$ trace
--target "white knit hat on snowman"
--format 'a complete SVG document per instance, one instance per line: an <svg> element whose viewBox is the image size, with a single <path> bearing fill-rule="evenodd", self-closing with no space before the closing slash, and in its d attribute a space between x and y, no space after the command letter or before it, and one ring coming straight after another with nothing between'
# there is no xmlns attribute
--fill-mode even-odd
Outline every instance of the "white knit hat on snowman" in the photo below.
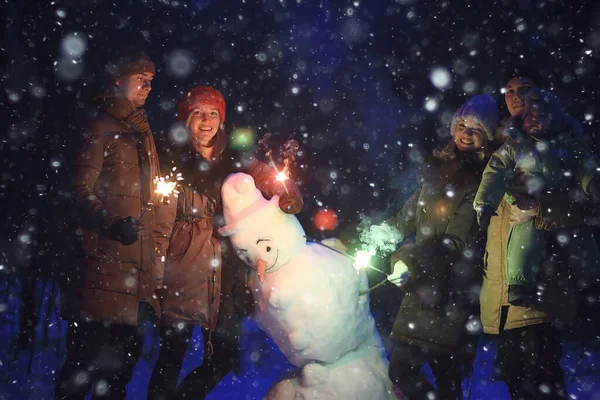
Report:
<svg viewBox="0 0 600 400"><path fill-rule="evenodd" d="M222 186L223 214L226 225L218 230L221 236L230 236L252 223L257 223L263 218L268 210L279 209L278 202L279 196L274 196L270 201L265 199L259 189L256 188L254 180L250 175L239 173L228 175Z"/></svg>

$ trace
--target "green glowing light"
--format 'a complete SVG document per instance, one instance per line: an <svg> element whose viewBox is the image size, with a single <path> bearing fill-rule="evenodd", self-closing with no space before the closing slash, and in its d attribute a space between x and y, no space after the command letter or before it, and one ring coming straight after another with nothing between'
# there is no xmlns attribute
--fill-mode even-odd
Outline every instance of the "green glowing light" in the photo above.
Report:
<svg viewBox="0 0 600 400"><path fill-rule="evenodd" d="M255 144L256 138L256 134L252 129L248 128L238 128L234 129L230 135L230 144L231 148L237 151L241 151L249 149Z"/></svg>

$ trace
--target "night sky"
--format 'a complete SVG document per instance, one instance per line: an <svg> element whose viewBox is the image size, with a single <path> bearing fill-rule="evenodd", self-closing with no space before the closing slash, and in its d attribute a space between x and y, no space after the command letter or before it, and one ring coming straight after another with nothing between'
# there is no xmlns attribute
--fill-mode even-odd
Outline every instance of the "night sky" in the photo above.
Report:
<svg viewBox="0 0 600 400"><path fill-rule="evenodd" d="M227 131L249 127L259 138L269 131L277 144L293 138L301 144L293 175L303 190L305 207L300 219L312 239L338 235L367 215L378 221L397 211L416 184L414 169L433 148L443 146L450 136L449 126L453 111L472 95L489 92L499 103L502 116L508 115L501 90L510 68L522 64L538 70L544 81L542 86L557 93L571 114L584 125L586 139L596 150L599 130L600 4L592 0L515 1L369 0L356 1L280 0L202 0L58 1L6 0L0 6L4 20L1 49L2 65L0 103L2 129L0 172L0 277L10 280L11 273L51 273L45 266L59 264L68 256L71 203L68 190L69 162L82 129L83 108L97 91L108 54L125 45L144 49L155 62L158 71L146 107L159 150L164 155L176 145L175 105L182 93L193 85L206 84L219 88L227 102ZM321 233L312 226L312 215L325 206L339 214L340 224L333 232Z"/></svg>

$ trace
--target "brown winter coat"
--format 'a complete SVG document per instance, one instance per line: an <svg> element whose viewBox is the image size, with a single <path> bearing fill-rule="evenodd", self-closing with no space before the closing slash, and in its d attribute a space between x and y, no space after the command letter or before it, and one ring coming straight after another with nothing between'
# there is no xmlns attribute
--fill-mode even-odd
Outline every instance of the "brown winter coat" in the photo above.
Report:
<svg viewBox="0 0 600 400"><path fill-rule="evenodd" d="M72 317L130 325L137 325L139 301L150 303L158 314L159 304L154 293L162 278L162 265L156 262L154 231L155 215L152 209L146 212L141 222L144 228L138 241L129 246L125 246L109 237L108 229L114 220L130 216L139 218L152 194L147 192L152 186L152 182L143 182L142 174L150 169L150 161L146 154L152 150L146 148L140 134L110 113L101 110L90 121L84 134L83 143L74 162L74 186L77 204L81 217L81 235L82 257L79 264L81 278L79 314Z"/></svg>
<svg viewBox="0 0 600 400"><path fill-rule="evenodd" d="M472 155L458 154L457 159L445 161L433 158L424 164L428 167L421 187L411 196L395 219L395 225L404 237L416 233L416 244L402 246L391 258L392 267L399 259L408 265L411 280L392 329L391 338L441 351L456 353L469 339L465 326L470 316L477 315L476 300L470 294L479 286L481 275L478 246L474 232L476 224L472 201L478 186L480 174L486 163Z"/></svg>
<svg viewBox="0 0 600 400"><path fill-rule="evenodd" d="M219 155L206 173L201 173L197 166L207 162L194 151L187 153L189 158L182 170L184 180L177 199L172 204L157 208L158 234L164 238L159 240L159 251L166 255L164 288L159 291L162 309L161 324L170 326L181 322L200 325L211 330L215 329L220 312L231 313L233 309L232 291L234 286L234 276L240 275L235 266L240 264L236 256L228 254L228 240L215 237L216 231L213 227L221 220L222 206L220 191L223 180L228 174L236 172L245 172L254 177L257 186L268 199L275 194L280 194L281 184L274 181L275 170L253 158L247 159L245 154L235 152L226 146L226 135L221 131L217 138L214 152ZM298 193L298 187L291 181L286 181L291 192Z"/></svg>

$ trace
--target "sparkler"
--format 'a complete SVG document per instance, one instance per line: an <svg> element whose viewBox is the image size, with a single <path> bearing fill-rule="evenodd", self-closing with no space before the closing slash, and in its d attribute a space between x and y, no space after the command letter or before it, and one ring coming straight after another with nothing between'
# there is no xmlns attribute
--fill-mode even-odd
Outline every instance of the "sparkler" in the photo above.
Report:
<svg viewBox="0 0 600 400"><path fill-rule="evenodd" d="M157 193L156 200L156 204L169 204L169 196L174 195L177 199L179 192L177 188L178 183L184 179L180 172L176 173L177 167L173 167L169 174L164 176L157 176L154 181L155 187L154 193ZM143 210L140 216L140 220L142 219L146 212L148 212L154 204L153 202L148 202L148 206Z"/></svg>
<svg viewBox="0 0 600 400"><path fill-rule="evenodd" d="M357 251L355 258L354 256L354 261L353 265L357 272L357 275L360 271L360 270L368 268L376 271L386 276L386 277L390 275L383 271L379 269L370 265L369 263L372 256L376 254L376 249L370 248L367 250L361 250Z"/></svg>
<svg viewBox="0 0 600 400"><path fill-rule="evenodd" d="M289 191L284 182L290 177L290 166L295 159L296 154L299 148L298 142L294 140L289 140L285 142L281 148L281 153L284 159L283 160L284 166L281 171L278 169L273 158L272 152L269 141L272 133L267 133L258 141L258 145L262 147L265 152L265 156L269 159L269 164L276 172L275 180L282 183L287 194Z"/></svg>
<svg viewBox="0 0 600 400"><path fill-rule="evenodd" d="M396 250L397 246L403 239L401 232L395 227L384 222L379 225L371 225L360 233L360 241L363 242L363 247L368 249L357 252L354 265L358 272L362 269L367 268L375 270L381 274L386 276L386 278L372 287L365 291L360 292L361 295L369 292L384 284L389 279L390 275L368 264L370 259L377 252L383 255Z"/></svg>
<svg viewBox="0 0 600 400"><path fill-rule="evenodd" d="M283 171L279 171L281 172L278 172L275 178L278 181L283 182L288 179L288 175Z"/></svg>
<svg viewBox="0 0 600 400"><path fill-rule="evenodd" d="M383 271L377 268L370 265L370 260L372 256L376 254L375 248L371 247L366 250L361 250L357 251L356 255L352 256L345 251L345 249L341 249L333 246L333 245L324 242L320 243L328 247L349 258L353 261L353 266L355 269L358 276L361 270L368 268L376 271L385 276L386 277L375 285L365 290L359 291L358 295L360 296L364 295L377 288L383 285L387 282L390 275Z"/></svg>
<svg viewBox="0 0 600 400"><path fill-rule="evenodd" d="M377 288L385 284L388 280L389 274L373 266L369 263L372 256L376 254L375 248L370 247L368 250L359 250L353 258L354 262L353 265L358 275L362 269L368 268L376 271L385 276L385 278L373 286L365 290L359 292L359 296L364 295Z"/></svg>

